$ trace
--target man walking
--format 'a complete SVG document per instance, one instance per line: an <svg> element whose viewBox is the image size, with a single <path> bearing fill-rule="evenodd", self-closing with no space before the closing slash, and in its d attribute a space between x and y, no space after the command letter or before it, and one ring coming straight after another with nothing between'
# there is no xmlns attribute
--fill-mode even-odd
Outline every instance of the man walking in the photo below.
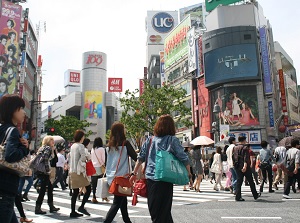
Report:
<svg viewBox="0 0 300 223"><path fill-rule="evenodd" d="M237 201L245 201L241 196L241 188L243 181L243 179L245 176L249 183L253 197L256 201L260 196L260 192L258 195L252 176L252 174L250 166L251 163L249 153L249 145L246 145L246 137L244 136L239 136L238 140L239 144L233 148L233 163L235 170L237 174L236 196L235 199Z"/></svg>
<svg viewBox="0 0 300 223"><path fill-rule="evenodd" d="M236 143L236 141L235 137L230 137L228 141L230 144L226 151L227 159L229 170L231 172L232 178L231 188L235 194L236 188L237 177L233 164L232 156L233 152L233 149Z"/></svg>
<svg viewBox="0 0 300 223"><path fill-rule="evenodd" d="M286 171L285 174L287 173L288 177L288 179L286 183L284 188L284 192L283 197L287 199L291 199L290 195L289 197L290 189L290 188L293 184L295 179L295 175L299 172L298 171L300 160L300 152L298 148L300 147L299 144L299 140L294 139L294 140L291 141L291 147L293 148L288 149L286 155L286 159L284 163Z"/></svg>
<svg viewBox="0 0 300 223"><path fill-rule="evenodd" d="M271 162L274 158L270 149L267 148L268 142L266 141L261 141L261 145L262 149L260 151L260 168L262 172L263 178L260 188L260 192L263 192L263 186L267 179L267 175L268 173L269 187L269 193L273 193L275 191L273 190L272 189L272 183L273 179L272 170L272 164Z"/></svg>
<svg viewBox="0 0 300 223"><path fill-rule="evenodd" d="M283 182L283 185L285 185L287 181L287 174L285 174L281 167L282 162L283 163L286 156L286 153L287 149L285 148L290 148L291 146L290 144L286 144L285 147L283 146L276 147L274 154L276 162L277 168L277 173L274 183L273 181L273 186L277 191L278 189L278 185L282 178Z"/></svg>

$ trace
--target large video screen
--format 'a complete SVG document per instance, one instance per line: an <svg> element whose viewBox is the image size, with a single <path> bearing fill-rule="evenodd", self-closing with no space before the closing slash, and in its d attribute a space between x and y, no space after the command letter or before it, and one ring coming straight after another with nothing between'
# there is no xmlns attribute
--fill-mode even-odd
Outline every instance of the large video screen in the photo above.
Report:
<svg viewBox="0 0 300 223"><path fill-rule="evenodd" d="M257 50L255 44L241 44L239 45L233 45L220 48L205 53L204 57L205 71L205 83L206 87L216 85L221 83L237 81L240 80L259 79L259 73L257 57Z"/></svg>

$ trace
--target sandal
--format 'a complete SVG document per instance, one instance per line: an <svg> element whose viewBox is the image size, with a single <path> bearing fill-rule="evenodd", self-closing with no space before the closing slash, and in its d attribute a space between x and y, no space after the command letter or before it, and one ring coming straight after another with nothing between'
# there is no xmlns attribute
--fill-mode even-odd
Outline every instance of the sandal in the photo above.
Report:
<svg viewBox="0 0 300 223"><path fill-rule="evenodd" d="M103 203L104 201L109 202L109 200L106 196L105 198L102 198Z"/></svg>
<svg viewBox="0 0 300 223"><path fill-rule="evenodd" d="M22 217L20 218L20 222L32 222L34 220L32 219L28 219L25 217L26 218Z"/></svg>

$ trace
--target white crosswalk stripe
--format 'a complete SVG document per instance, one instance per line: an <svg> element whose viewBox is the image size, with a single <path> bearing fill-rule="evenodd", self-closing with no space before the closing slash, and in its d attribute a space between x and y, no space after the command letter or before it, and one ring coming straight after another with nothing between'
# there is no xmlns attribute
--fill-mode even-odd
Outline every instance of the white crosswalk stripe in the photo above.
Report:
<svg viewBox="0 0 300 223"><path fill-rule="evenodd" d="M43 210L47 211L47 215L35 215L34 213L35 201L39 195L33 187L28 194L30 201L23 202L24 209L27 217L34 219L34 222L43 223L45 222L50 223L56 223L65 222L64 220L69 219L71 199L69 195L69 190L62 191L59 189L55 189L54 194L54 205L61 210L57 213L49 213L49 208L47 204L47 195L45 195L44 202L42 206ZM235 196L228 191L213 191L213 185L208 181L203 180L200 187L201 192L197 193L194 191L183 191L183 186L174 186L173 201L174 206L186 205L215 201L215 202L222 201L233 201ZM103 219L111 206L113 197L109 197L110 202L99 202L99 204L94 204L90 202L86 203L85 207L91 214L91 216L85 216L80 218L89 219ZM131 205L132 197L128 197L128 211L131 217L132 216L136 215L139 211L148 209L147 202L147 198L138 197L138 202L135 207ZM251 194L250 187L248 186L242 186L242 194L249 195ZM81 202L82 201L77 201L77 209ZM16 208L15 208L17 215L19 214ZM259 190L259 186L257 186L257 190ZM118 215L120 217L120 210ZM225 182L222 183L225 185Z"/></svg>

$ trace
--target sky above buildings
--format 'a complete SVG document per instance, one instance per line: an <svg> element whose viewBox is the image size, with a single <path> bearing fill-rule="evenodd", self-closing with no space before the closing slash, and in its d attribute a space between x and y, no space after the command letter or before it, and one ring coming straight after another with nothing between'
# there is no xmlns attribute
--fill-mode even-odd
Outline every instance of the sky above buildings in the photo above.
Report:
<svg viewBox="0 0 300 223"><path fill-rule="evenodd" d="M76 69L80 70L82 66L82 53L89 51L101 51L107 54L108 59L107 72L108 77L123 77L123 89L128 89L133 90L138 87L138 79L143 78L143 67L146 66L146 42L145 19L147 14L147 10L178 10L181 8L202 2L195 0L176 1L172 0L91 0L87 1L79 0L27 0L28 2L22 6L29 9L29 16L34 25L41 24L42 29L44 21L46 21L46 33L40 28L39 49L39 53L43 58L43 75L42 100L50 100L64 94L64 72L68 69ZM263 8L266 18L269 19L273 28L274 40L279 42L294 61L294 65L298 71L298 85L300 80L300 58L299 54L300 50L299 37L300 39L299 16L300 0L294 0L285 1L263 0L257 0Z"/></svg>

